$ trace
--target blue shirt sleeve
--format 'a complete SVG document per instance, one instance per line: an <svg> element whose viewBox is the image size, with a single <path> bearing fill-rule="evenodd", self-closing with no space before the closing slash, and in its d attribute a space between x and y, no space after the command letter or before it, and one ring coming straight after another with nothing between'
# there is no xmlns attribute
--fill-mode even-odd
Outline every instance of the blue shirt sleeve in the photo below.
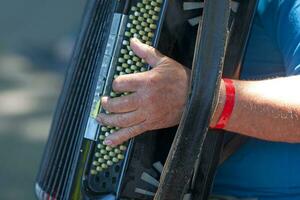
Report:
<svg viewBox="0 0 300 200"><path fill-rule="evenodd" d="M287 75L300 75L300 0L260 0L258 8L258 15L262 24L265 28L270 37L272 37L276 42L281 53L283 58L286 72Z"/></svg>

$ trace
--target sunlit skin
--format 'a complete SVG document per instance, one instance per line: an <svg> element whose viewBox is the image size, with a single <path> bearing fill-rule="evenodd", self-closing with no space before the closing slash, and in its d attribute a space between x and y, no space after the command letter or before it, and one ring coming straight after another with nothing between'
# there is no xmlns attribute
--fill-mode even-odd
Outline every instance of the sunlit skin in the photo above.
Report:
<svg viewBox="0 0 300 200"><path fill-rule="evenodd" d="M225 128L226 130L239 133L264 140L284 142L295 143L300 143L300 92L299 88L300 84L300 75L289 77L258 81L234 81L237 93L236 96L236 103L231 117ZM218 116L221 111L220 111L223 107L225 93L223 84L222 84L218 110L215 115ZM217 119L213 119L213 123Z"/></svg>
<svg viewBox="0 0 300 200"><path fill-rule="evenodd" d="M150 130L165 128L179 124L187 99L187 95L189 86L190 70L179 63L163 55L153 48L147 45L142 43L136 39L131 39L131 47L135 54L143 59L153 67L151 71L135 74L131 74L120 76L113 82L113 90L117 92L131 92L130 95L111 99L107 97L102 97L102 105L105 110L112 114L99 114L98 119L99 123L122 128L120 130L108 136L104 142L108 145L115 146L124 142L131 138ZM300 142L300 94L299 90L300 82L300 76L292 76L294 77L276 78L271 80L255 81L233 81L236 88L236 96L234 109L230 119L225 128L226 130L265 140L287 142L295 143ZM225 87L223 82L221 82L220 95L216 110L211 121L212 127L216 123L224 106L225 98Z"/></svg>

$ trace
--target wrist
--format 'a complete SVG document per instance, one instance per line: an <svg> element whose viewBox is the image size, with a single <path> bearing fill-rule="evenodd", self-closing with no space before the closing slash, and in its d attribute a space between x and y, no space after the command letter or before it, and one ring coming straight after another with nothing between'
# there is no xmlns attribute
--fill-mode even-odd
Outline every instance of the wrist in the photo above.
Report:
<svg viewBox="0 0 300 200"><path fill-rule="evenodd" d="M210 124L210 128L217 129L224 129L228 123L230 118L232 114L235 103L235 97L236 93L234 83L231 79L223 79L221 80L220 91L217 106L215 112L213 116L212 124Z"/></svg>
<svg viewBox="0 0 300 200"><path fill-rule="evenodd" d="M226 98L226 90L225 85L223 79L222 79L220 83L219 93L218 93L216 106L211 119L210 126L211 127L215 127L220 117L224 107Z"/></svg>

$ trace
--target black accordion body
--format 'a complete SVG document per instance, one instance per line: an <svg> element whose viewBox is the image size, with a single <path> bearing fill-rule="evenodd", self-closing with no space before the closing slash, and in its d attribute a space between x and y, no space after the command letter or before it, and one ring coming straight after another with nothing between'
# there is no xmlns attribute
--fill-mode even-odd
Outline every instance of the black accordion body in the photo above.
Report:
<svg viewBox="0 0 300 200"><path fill-rule="evenodd" d="M242 3L226 0L195 1L149 0L88 0L81 29L53 120L49 137L36 183L36 194L39 200L73 200L156 199L208 199L215 172L222 148L223 138L218 134L207 134L210 117L214 107L219 82L224 64L227 64L228 77L238 73L246 43L256 3ZM103 111L100 101L101 96L118 97L128 94L112 92L112 82L119 75L143 72L151 68L131 51L129 43L131 37L135 37L143 42L158 49L163 53L185 65L192 67L192 79L188 104L179 126L144 134L114 148L102 144L105 138L120 128L100 125L96 122L97 115ZM209 91L204 94L198 94L204 88ZM197 106L206 108L198 111Z"/></svg>

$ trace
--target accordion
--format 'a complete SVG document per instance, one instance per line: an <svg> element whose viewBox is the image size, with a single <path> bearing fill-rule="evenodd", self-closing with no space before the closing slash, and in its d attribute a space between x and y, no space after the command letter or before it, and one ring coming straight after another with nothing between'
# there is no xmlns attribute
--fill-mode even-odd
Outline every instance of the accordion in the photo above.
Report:
<svg viewBox="0 0 300 200"><path fill-rule="evenodd" d="M235 77L239 72L255 8L256 1L207 0L203 1L159 0L88 0L81 28L56 110L36 183L36 195L39 200L69 200L142 199L207 199L211 191L214 174L220 158L224 142L222 134L207 130L211 114L214 108L223 67L229 77ZM150 70L150 66L132 52L129 41L134 36L143 42L154 47L183 64L192 67L192 78L189 99L179 127L154 131L137 137L123 144L113 148L103 144L104 138L119 128L100 125L95 120L98 114L106 111L101 107L100 96L119 97L128 93L117 93L112 90L112 82L115 78L124 74L137 73Z"/></svg>

